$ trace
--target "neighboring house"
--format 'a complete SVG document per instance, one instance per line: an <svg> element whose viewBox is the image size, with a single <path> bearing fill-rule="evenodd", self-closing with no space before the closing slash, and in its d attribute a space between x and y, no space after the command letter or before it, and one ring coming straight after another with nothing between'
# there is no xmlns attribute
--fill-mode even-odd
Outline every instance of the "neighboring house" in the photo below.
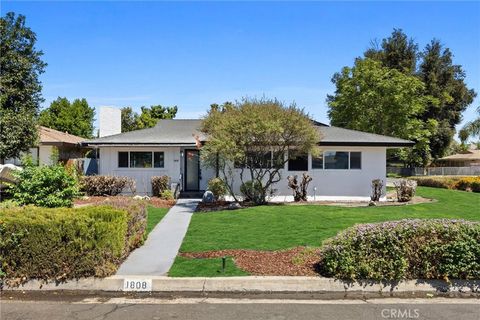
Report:
<svg viewBox="0 0 480 320"><path fill-rule="evenodd" d="M445 167L467 167L480 166L480 150L476 149L469 149L463 153L459 153L444 157L437 160L435 165Z"/></svg>
<svg viewBox="0 0 480 320"><path fill-rule="evenodd" d="M135 179L138 193L151 194L151 185L150 180L152 176L168 175L173 183L178 183L184 191L202 191L206 189L208 180L216 176L215 168L206 168L200 159L201 143L208 143L206 136L199 131L201 120L191 120L176 119L172 120L160 120L155 127L146 129L112 135L84 142L86 146L98 148L99 154L99 174L131 177ZM322 138L319 144L322 151L320 156L313 158L309 155L289 161L281 171L282 180L275 185L277 200L290 200L292 192L287 185L287 176L307 172L313 179L309 187L308 194L318 200L368 200L371 193L371 180L376 179L386 180L386 149L391 148L408 147L413 145L413 142L391 137L328 126L320 123L315 123L316 128L320 131ZM238 191L241 183L238 177L234 188Z"/></svg>
<svg viewBox="0 0 480 320"><path fill-rule="evenodd" d="M82 158L87 150L85 147L80 144L85 138L69 134L65 132L58 131L47 127L39 126L39 142L38 147L30 148L29 153L32 157L34 161L41 165L46 165L50 164L55 147L58 151L58 157L60 161L66 161L73 158ZM21 159L16 158L14 159L8 159L4 162L21 166Z"/></svg>

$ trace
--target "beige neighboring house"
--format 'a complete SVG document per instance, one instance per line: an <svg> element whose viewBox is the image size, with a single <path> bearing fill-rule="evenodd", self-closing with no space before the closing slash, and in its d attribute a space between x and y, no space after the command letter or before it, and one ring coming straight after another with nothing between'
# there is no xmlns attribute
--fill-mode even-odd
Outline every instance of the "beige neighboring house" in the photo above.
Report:
<svg viewBox="0 0 480 320"><path fill-rule="evenodd" d="M82 147L79 143L85 140L84 138L42 126L39 126L39 144L37 147L31 148L29 152L35 162L38 162L39 165L46 165L51 164L51 159L55 147L58 151L58 156L60 161L66 161L69 159L78 158L82 158L89 148ZM13 159L7 159L4 163L9 164L21 165L21 160L17 158Z"/></svg>
<svg viewBox="0 0 480 320"><path fill-rule="evenodd" d="M463 153L460 153L444 157L437 160L438 166L451 167L467 167L480 166L480 150L475 148L471 148Z"/></svg>

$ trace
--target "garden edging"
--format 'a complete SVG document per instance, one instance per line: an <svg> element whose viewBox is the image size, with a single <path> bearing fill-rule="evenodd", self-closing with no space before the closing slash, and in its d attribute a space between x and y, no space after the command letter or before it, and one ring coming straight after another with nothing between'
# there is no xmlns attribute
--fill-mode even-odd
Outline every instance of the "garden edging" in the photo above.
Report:
<svg viewBox="0 0 480 320"><path fill-rule="evenodd" d="M314 277L255 276L237 277L222 277L208 278L204 277L192 278L173 278L165 276L114 276L105 278L87 278L58 284L54 283L44 283L38 280L32 280L18 287L4 287L3 290L10 291L55 291L68 290L91 291L123 291L124 279L152 279L152 291L157 292L265 292L273 293L300 292L322 293L338 292L389 293L409 293L413 292L432 293L444 293L448 292L459 293L480 293L480 280L453 280L450 284L442 280L413 280L398 282L376 282L372 281L358 282L350 282L338 280L332 278Z"/></svg>

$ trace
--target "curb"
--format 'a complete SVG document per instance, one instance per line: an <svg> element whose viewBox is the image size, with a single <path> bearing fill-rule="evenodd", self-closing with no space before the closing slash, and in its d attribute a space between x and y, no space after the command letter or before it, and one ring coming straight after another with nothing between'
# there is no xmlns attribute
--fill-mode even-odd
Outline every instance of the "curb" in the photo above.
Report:
<svg viewBox="0 0 480 320"><path fill-rule="evenodd" d="M351 292L374 293L409 293L413 292L434 293L444 293L448 292L461 293L480 293L480 280L453 280L449 283L441 280L414 280L398 282L375 282L371 281L349 282L329 278L317 277L252 276L242 277L226 277L208 278L204 277L192 278L174 278L163 276L114 276L105 278L85 278L62 283L47 283L37 280L32 280L18 287L3 287L3 291L60 291L64 290L85 291L100 291L113 292L124 291L124 280L151 280L151 292L230 292L257 293L261 292L276 293L328 293Z"/></svg>

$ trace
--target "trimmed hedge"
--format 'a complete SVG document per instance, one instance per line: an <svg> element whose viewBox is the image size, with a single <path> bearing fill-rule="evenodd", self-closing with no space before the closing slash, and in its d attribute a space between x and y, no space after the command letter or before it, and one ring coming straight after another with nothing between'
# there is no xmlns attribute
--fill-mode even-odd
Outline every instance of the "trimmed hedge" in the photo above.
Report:
<svg viewBox="0 0 480 320"><path fill-rule="evenodd" d="M435 219L427 220L415 219L411 220L390 221L382 223L357 225L346 230L327 242L322 248L319 269L323 275L343 279L353 280L357 279L382 280L425 279L480 279L480 223L461 220Z"/></svg>
<svg viewBox="0 0 480 320"><path fill-rule="evenodd" d="M3 210L0 213L0 275L5 277L8 285L16 285L34 278L37 279L61 281L69 279L92 276L102 277L114 274L129 252L143 243L145 238L146 218L146 204L142 201L130 200L126 201L116 200L106 205L77 208L65 208L49 209L30 206Z"/></svg>
<svg viewBox="0 0 480 320"><path fill-rule="evenodd" d="M114 196L120 194L124 189L128 188L133 193L135 193L135 180L131 178L127 177L111 176L84 176L81 180L81 190L85 192L88 196Z"/></svg>
<svg viewBox="0 0 480 320"><path fill-rule="evenodd" d="M411 177L410 179L417 181L417 185L420 186L449 189L468 191L476 192L480 192L480 176L464 177L460 177L448 176L444 177L440 176L434 176L430 177Z"/></svg>

